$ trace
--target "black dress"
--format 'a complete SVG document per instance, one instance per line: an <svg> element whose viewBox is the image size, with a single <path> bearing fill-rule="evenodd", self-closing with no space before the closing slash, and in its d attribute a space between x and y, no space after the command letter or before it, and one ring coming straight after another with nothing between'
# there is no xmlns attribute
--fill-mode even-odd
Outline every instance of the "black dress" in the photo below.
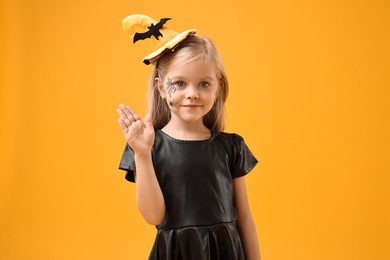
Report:
<svg viewBox="0 0 390 260"><path fill-rule="evenodd" d="M236 226L237 214L233 201L233 186L232 179L238 177L246 175L258 162L246 145L242 137L236 134L218 133L208 140L196 141L178 140L166 134L160 130L156 130L152 156L155 172L165 200L166 214L162 223L157 226L157 235L149 259L155 260L194 259L198 260L215 259L228 260L245 259L239 233ZM119 168L126 171L126 177L128 181L134 182L134 172L136 168L132 149L126 144Z"/></svg>

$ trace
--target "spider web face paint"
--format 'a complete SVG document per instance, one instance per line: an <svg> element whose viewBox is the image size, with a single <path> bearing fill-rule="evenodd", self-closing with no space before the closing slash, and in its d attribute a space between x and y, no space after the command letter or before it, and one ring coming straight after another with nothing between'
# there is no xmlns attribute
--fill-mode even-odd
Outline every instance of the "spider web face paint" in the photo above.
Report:
<svg viewBox="0 0 390 260"><path fill-rule="evenodd" d="M176 88L174 84L171 79L172 78L168 78L167 83L166 81L167 87L167 93L169 98L168 102L170 107L174 106L174 99L172 97L175 92L176 92Z"/></svg>

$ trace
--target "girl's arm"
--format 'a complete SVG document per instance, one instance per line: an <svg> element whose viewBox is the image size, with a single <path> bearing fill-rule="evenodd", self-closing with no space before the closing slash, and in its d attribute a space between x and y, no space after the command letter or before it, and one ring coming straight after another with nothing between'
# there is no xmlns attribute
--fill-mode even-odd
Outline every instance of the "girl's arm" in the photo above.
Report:
<svg viewBox="0 0 390 260"><path fill-rule="evenodd" d="M133 150L135 155L136 173L134 173L136 178L136 204L141 214L148 223L153 225L157 225L161 223L165 216L165 204L163 195L155 174L151 154L154 141L154 131L151 116L147 115L144 123L139 117L129 106L120 105L117 111L119 115L118 121L121 127L127 142Z"/></svg>
<svg viewBox="0 0 390 260"><path fill-rule="evenodd" d="M135 162L137 167L136 178L136 203L139 210L141 214L147 223L154 225L160 224L163 220L165 216L165 204L162 192L156 177L152 162L151 153L143 155L139 155L135 152Z"/></svg>
<svg viewBox="0 0 390 260"><path fill-rule="evenodd" d="M259 246L255 224L250 210L247 194L246 187L245 176L237 178L233 178L234 192L234 203L237 209L238 217L237 224L243 245L246 259L253 260L259 260L261 259Z"/></svg>

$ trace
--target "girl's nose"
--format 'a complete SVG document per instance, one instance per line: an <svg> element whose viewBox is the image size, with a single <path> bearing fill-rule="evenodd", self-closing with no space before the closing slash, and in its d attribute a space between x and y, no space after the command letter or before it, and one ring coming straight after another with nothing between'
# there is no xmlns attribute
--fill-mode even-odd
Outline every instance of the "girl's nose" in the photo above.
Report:
<svg viewBox="0 0 390 260"><path fill-rule="evenodd" d="M196 86L191 85L186 88L186 93L185 97L188 99L197 99L199 98L199 94L198 89Z"/></svg>

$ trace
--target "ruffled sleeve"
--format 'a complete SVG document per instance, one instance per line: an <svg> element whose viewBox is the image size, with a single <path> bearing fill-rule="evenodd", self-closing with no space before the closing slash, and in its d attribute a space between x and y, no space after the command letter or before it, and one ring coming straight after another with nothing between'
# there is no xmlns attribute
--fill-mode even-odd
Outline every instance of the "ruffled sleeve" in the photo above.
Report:
<svg viewBox="0 0 390 260"><path fill-rule="evenodd" d="M119 165L119 169L126 171L126 175L125 176L126 180L130 181L131 182L135 182L134 173L136 169L134 157L134 152L128 144L127 143L123 152L121 160Z"/></svg>
<svg viewBox="0 0 390 260"><path fill-rule="evenodd" d="M232 178L235 178L243 176L247 174L257 165L258 161L252 153L245 143L243 138L236 134L231 134L231 138L230 141L232 149L230 155L230 170Z"/></svg>

